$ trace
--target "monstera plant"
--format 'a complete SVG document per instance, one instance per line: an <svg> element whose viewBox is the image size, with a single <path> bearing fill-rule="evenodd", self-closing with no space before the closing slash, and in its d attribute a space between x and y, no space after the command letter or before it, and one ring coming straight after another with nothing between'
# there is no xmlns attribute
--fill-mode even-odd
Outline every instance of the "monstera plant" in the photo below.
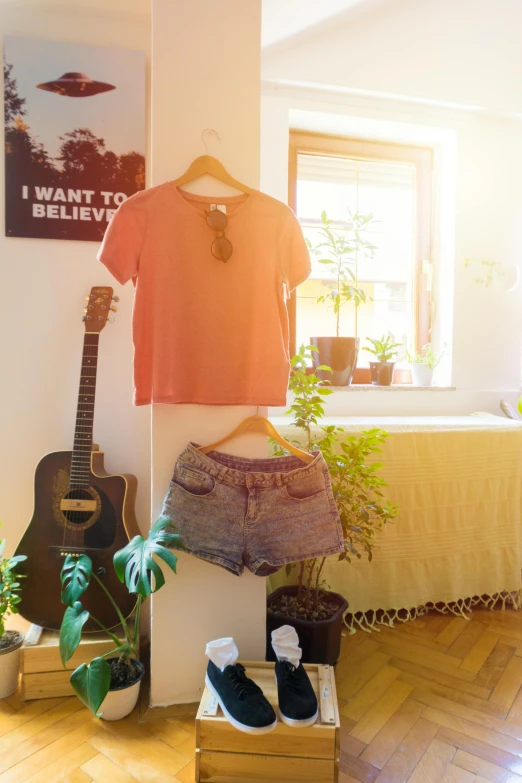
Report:
<svg viewBox="0 0 522 783"><path fill-rule="evenodd" d="M114 649L94 659L89 664L83 663L71 673L70 682L77 695L96 716L111 720L119 719L130 713L136 704L144 668L138 653L141 605L150 594L160 589L165 584L165 578L161 567L155 558L160 558L175 574L177 558L167 547L175 545L182 549L180 538L168 519L160 518L151 529L146 539L138 535L114 555L114 567L119 580L125 583L130 593L136 594L136 607L130 619L124 617L117 604L97 574L93 572L91 559L85 554L66 557L61 573L62 589L62 601L66 607L60 631L60 654L64 667L72 657L80 644L83 627L90 617L114 642ZM120 637L105 627L83 607L80 599L94 579L112 604L121 624Z"/></svg>

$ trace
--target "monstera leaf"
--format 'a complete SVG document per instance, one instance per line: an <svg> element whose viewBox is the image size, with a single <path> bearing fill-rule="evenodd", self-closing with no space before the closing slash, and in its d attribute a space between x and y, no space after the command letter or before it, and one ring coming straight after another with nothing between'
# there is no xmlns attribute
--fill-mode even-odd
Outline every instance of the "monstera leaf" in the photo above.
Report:
<svg viewBox="0 0 522 783"><path fill-rule="evenodd" d="M177 560L176 556L166 548L175 544L178 548L182 546L180 536L175 533L170 521L165 518L160 518L151 529L146 540L137 535L122 549L114 555L114 567L121 582L125 582L130 593L138 593L143 599L163 586L165 579L161 567L154 559L154 555L163 560L175 574ZM154 577L155 586L153 591L151 583L151 573Z"/></svg>
<svg viewBox="0 0 522 783"><path fill-rule="evenodd" d="M86 555L82 553L79 557L67 556L61 571L61 580L62 586L61 601L71 608L87 588L90 582L92 571L92 560Z"/></svg>
<svg viewBox="0 0 522 783"><path fill-rule="evenodd" d="M83 663L71 674L70 681L72 686L80 700L99 718L98 711L109 690L110 686L111 673L109 665L105 659L101 657L96 657L88 664Z"/></svg>
<svg viewBox="0 0 522 783"><path fill-rule="evenodd" d="M84 625L89 618L89 612L84 610L80 601L76 601L72 606L68 606L65 612L60 629L59 644L60 654L63 665L65 666L75 652L80 642L81 638L82 629Z"/></svg>

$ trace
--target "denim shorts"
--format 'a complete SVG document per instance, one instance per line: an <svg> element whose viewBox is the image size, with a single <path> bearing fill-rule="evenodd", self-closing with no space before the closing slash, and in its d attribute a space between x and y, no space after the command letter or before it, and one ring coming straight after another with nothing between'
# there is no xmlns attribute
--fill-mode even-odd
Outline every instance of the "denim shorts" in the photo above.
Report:
<svg viewBox="0 0 522 783"><path fill-rule="evenodd" d="M260 459L246 459L215 451L206 455L199 451L196 444L189 444L176 463L173 477L161 512L178 528L184 547L193 555L221 566L239 576L245 566L256 575L265 576L274 573L283 565L302 560L336 554L344 551L342 527L333 495L327 466L321 454L315 451L313 461L306 466L298 457L289 456Z"/></svg>

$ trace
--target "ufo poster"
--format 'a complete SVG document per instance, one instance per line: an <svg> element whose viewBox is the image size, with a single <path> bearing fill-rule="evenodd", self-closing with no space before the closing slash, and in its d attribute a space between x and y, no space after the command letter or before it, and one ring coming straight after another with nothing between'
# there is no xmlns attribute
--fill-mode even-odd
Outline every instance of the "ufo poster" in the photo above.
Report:
<svg viewBox="0 0 522 783"><path fill-rule="evenodd" d="M6 35L4 39L4 79L6 236L15 237L100 241L112 215L119 205L134 193L145 187L146 110L145 103L145 54L138 51L82 45Z"/></svg>

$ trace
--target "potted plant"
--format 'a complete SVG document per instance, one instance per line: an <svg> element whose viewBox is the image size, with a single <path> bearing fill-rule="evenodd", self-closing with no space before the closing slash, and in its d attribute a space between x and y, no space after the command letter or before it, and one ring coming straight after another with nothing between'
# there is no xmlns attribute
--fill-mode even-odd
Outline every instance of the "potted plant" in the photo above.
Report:
<svg viewBox="0 0 522 783"><path fill-rule="evenodd" d="M431 386L432 382L433 371L443 357L441 353L438 357L431 344L432 343L426 343L419 352L415 351L406 351L406 357L408 362L411 366L412 372L412 382L414 386L425 387Z"/></svg>
<svg viewBox="0 0 522 783"><path fill-rule="evenodd" d="M21 589L20 576L16 576L16 565L25 560L27 556L21 555L9 558L2 557L5 546L5 540L0 540L0 699L4 698L16 691L18 687L20 664L20 649L25 638L21 632L13 630L5 630L5 619L10 615L18 613L17 605L22 601L19 594Z"/></svg>
<svg viewBox="0 0 522 783"><path fill-rule="evenodd" d="M62 589L62 602L67 606L60 630L59 642L61 659L64 666L69 661L80 644L82 629L89 617L111 638L115 645L113 650L92 660L89 664L82 663L70 676L71 685L82 702L98 717L102 717L106 720L118 720L129 714L137 703L141 680L144 674L144 665L139 659L138 648L141 605L148 596L162 587L165 581L162 570L154 556L162 559L175 574L177 558L167 547L181 544L179 536L172 527L169 519L161 518L152 527L146 539L138 535L114 555L114 567L120 581L125 583L129 591L137 596L135 609L131 619L124 617L113 598L92 568L92 561L87 555L67 556L61 573ZM83 608L79 599L88 587L92 578L97 581L111 603L120 621L123 633L123 642ZM151 580L154 576L154 588Z"/></svg>
<svg viewBox="0 0 522 783"><path fill-rule="evenodd" d="M334 496L341 519L345 548L337 559L350 563L353 558L367 557L371 561L375 534L397 514L395 505L383 498L382 490L387 484L378 474L381 465L367 462L370 456L380 451L387 433L379 429L372 429L357 435L347 435L342 428L331 425L322 427L317 435L312 432L312 426L317 426L324 415L323 397L331 393L328 382L306 371L312 353L317 350L314 346L302 347L291 361L292 367L289 386L294 398L288 413L293 415L292 424L304 433L306 450L310 451L321 450L328 467ZM267 658L273 661L273 653L270 642L271 631L285 623L295 627L299 636L304 662L335 664L339 654L343 617L349 605L344 597L327 589L322 576L326 557L288 565L286 569L287 577L297 568L297 584L278 588L267 597Z"/></svg>
<svg viewBox="0 0 522 783"><path fill-rule="evenodd" d="M312 254L320 256L318 261L325 266L334 279L328 286L329 292L317 298L318 303L327 302L334 311L336 326L335 336L311 336L309 342L319 350L313 357L314 368L324 380L319 364L325 364L331 367L331 383L335 386L346 386L350 384L357 364L360 341L357 335L358 327L358 306L371 298L358 283L358 261L361 254L372 257L375 247L362 236L371 226L374 221L372 215L364 215L358 212L351 216L351 221L343 231L332 228L333 224L324 210L321 215L320 241L315 245L307 242ZM355 307L355 337L340 336L340 318L342 310L349 302L353 302Z"/></svg>
<svg viewBox="0 0 522 783"><path fill-rule="evenodd" d="M380 339L366 338L372 345L364 347L364 350L372 354L376 357L376 361L370 361L371 381L372 385L390 386L392 382L395 363L394 359L398 354L402 344L393 342L393 337L384 335Z"/></svg>

